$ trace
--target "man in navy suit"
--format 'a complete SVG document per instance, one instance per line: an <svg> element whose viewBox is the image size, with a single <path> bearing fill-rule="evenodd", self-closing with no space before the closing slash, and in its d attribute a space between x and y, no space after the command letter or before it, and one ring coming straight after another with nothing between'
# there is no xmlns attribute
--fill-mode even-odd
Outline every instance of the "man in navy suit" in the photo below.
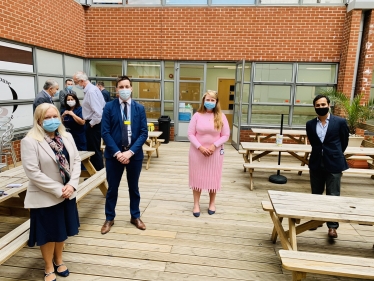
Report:
<svg viewBox="0 0 374 281"><path fill-rule="evenodd" d="M120 97L110 102L105 105L102 117L102 137L106 146L104 154L106 161L106 167L108 186L105 208L106 219L101 230L102 235L108 233L114 223L116 202L117 203L119 185L125 168L127 178L130 202L131 223L135 225L138 229L144 230L147 228L140 218L140 211L139 207L140 201L140 196L138 183L144 157L142 147L148 137L147 122L144 106L131 99L132 87L130 79L126 76L122 76L117 79L116 84L116 90Z"/></svg>
<svg viewBox="0 0 374 281"><path fill-rule="evenodd" d="M326 184L326 195L340 196L340 186L342 171L348 169L348 165L344 156L344 151L348 145L349 131L346 120L342 118L333 115L329 113L330 105L330 101L328 97L324 95L318 95L313 99L313 104L318 117L311 120L306 123L307 136L312 147L312 150L309 162L311 189L313 194L323 194ZM337 238L337 234L336 230L339 226L338 222L327 222L328 232L328 236L332 238Z"/></svg>

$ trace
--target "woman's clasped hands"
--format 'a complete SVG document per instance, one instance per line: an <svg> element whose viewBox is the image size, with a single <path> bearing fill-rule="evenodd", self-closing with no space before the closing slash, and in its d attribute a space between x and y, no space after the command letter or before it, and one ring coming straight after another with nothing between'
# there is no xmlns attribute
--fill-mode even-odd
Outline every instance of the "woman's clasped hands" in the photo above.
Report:
<svg viewBox="0 0 374 281"><path fill-rule="evenodd" d="M68 184L66 184L62 189L62 197L66 199L70 198L70 197L73 193L75 191L74 187Z"/></svg>
<svg viewBox="0 0 374 281"><path fill-rule="evenodd" d="M203 147L205 146L201 146L198 148L201 153L206 157L207 157L211 156L214 152L216 148L214 144L213 144L208 148Z"/></svg>

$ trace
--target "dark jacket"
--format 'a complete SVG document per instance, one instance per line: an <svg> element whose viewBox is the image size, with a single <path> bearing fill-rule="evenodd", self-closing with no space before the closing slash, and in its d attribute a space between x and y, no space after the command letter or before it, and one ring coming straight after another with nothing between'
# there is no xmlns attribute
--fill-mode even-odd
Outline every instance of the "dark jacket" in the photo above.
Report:
<svg viewBox="0 0 374 281"><path fill-rule="evenodd" d="M123 118L118 98L105 105L103 112L101 124L101 134L106 146L104 154L105 158L112 158L115 153L121 150L122 142L122 134ZM142 147L148 137L148 133L147 120L144 106L136 102L132 98L131 103L131 141L130 150L134 152L134 155L130 159L139 160L144 159Z"/></svg>
<svg viewBox="0 0 374 281"><path fill-rule="evenodd" d="M330 114L329 123L324 141L322 144L316 132L317 122L317 118L312 119L306 123L306 130L309 141L312 147L311 155L309 161L309 169L315 170L320 167L321 159L323 159L325 169L331 173L340 173L349 168L344 156L344 152L348 145L349 131L346 120L342 118Z"/></svg>
<svg viewBox="0 0 374 281"><path fill-rule="evenodd" d="M33 112L35 112L36 107L41 104L43 103L47 103L54 104L52 100L52 96L51 98L47 93L42 90L42 91L37 94L34 100L33 105Z"/></svg>
<svg viewBox="0 0 374 281"><path fill-rule="evenodd" d="M110 101L110 93L105 89L104 89L100 92L102 92L104 99L106 103Z"/></svg>

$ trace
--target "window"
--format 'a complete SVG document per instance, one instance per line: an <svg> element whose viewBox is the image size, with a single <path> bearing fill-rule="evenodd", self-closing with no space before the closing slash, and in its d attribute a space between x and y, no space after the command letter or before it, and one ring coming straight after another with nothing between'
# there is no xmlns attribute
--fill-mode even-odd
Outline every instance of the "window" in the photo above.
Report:
<svg viewBox="0 0 374 281"><path fill-rule="evenodd" d="M337 64L322 64L274 63L254 63L254 69L253 90L250 96L252 107L249 113L249 120L248 124L258 124L265 125L269 124L280 125L280 114L285 114L284 125L295 126L304 126L307 121L313 118L315 114L312 102L315 96L322 91L336 87ZM243 104L246 102L243 97Z"/></svg>
<svg viewBox="0 0 374 281"><path fill-rule="evenodd" d="M58 75L63 75L63 65L62 54L37 49L36 51L37 55L37 69L39 73L51 74Z"/></svg>
<svg viewBox="0 0 374 281"><path fill-rule="evenodd" d="M251 4L255 4L255 0L212 0L212 5L239 5L244 4L242 5Z"/></svg>
<svg viewBox="0 0 374 281"><path fill-rule="evenodd" d="M166 5L207 5L207 0L166 0Z"/></svg>
<svg viewBox="0 0 374 281"><path fill-rule="evenodd" d="M0 69L7 70L25 72L33 72L33 54L31 48L17 45L4 42L0 42Z"/></svg>
<svg viewBox="0 0 374 281"><path fill-rule="evenodd" d="M337 68L336 65L331 65L311 64L299 64L298 67L298 73L297 82L312 82L323 83L335 83L336 76L336 72Z"/></svg>
<svg viewBox="0 0 374 281"><path fill-rule="evenodd" d="M117 77L122 75L122 61L106 60L91 60L90 65L90 76L93 77Z"/></svg>
<svg viewBox="0 0 374 281"><path fill-rule="evenodd" d="M126 4L131 5L145 5L150 4L148 5L156 4L160 5L161 4L161 0L126 0Z"/></svg>

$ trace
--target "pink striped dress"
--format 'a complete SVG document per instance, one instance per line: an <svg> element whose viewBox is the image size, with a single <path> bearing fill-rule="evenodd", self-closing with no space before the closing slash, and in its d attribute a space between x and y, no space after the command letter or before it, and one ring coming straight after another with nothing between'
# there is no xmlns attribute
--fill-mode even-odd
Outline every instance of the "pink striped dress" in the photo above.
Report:
<svg viewBox="0 0 374 281"><path fill-rule="evenodd" d="M188 137L191 143L189 154L189 185L191 189L198 190L206 190L209 192L215 192L221 190L221 182L223 161L224 155L219 154L224 143L229 139L230 133L230 128L226 116L222 113L223 126L220 132L214 129L214 113L195 113L190 122L188 130ZM206 157L197 149L201 146L208 148L214 143L216 147L214 152L210 157Z"/></svg>

